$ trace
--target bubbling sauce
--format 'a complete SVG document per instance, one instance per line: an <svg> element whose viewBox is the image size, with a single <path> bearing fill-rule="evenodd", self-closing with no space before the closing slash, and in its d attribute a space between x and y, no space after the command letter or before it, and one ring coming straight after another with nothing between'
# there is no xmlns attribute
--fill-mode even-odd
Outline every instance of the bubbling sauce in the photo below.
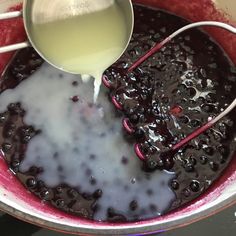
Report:
<svg viewBox="0 0 236 236"><path fill-rule="evenodd" d="M153 218L175 209L196 198L208 188L221 174L230 161L235 150L235 134L236 126L233 120L235 112L225 118L214 127L194 140L177 153L171 161L167 158L162 168L152 171L140 162L133 150L133 143L138 142L146 156L154 158L156 153L181 139L227 106L234 98L236 71L219 47L206 35L200 31L194 30L180 36L129 75L125 73L128 66L158 41L186 23L183 19L161 11L140 6L135 6L136 24L133 38L127 51L117 63L107 70L105 84L109 87L109 91L103 87L96 104L93 104L91 82L83 83L81 77L61 72L46 63L31 49L22 50L17 54L0 82L0 142L4 156L10 168L20 181L32 192L43 200L66 212L98 221L135 221ZM121 120L125 115L135 132L130 135L123 132ZM114 98L122 110L114 110L110 97Z"/></svg>

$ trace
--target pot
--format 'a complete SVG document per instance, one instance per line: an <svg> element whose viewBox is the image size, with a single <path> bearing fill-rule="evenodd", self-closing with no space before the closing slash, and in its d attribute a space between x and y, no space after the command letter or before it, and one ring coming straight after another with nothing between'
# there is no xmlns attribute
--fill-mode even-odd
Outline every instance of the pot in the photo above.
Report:
<svg viewBox="0 0 236 236"><path fill-rule="evenodd" d="M0 156L0 210L4 211L22 220L50 229L67 233L83 235L128 235L156 233L187 225L194 222L214 214L235 203L236 203L236 156L232 161L224 173L208 191L196 200L182 208L161 217L155 219L134 223L122 223L117 224L93 222L69 215L43 203L37 198L25 189L25 188L14 176L8 169L4 159ZM142 3L148 6L160 8L174 13L194 22L195 21L211 20L229 23L236 26L236 2L233 0L180 0L135 0L134 2ZM1 22L0 27L0 45L6 45L24 40L26 36L24 32L23 23L21 19L14 19ZM206 30L224 49L228 54L232 61L236 64L236 46L236 37L230 33L214 28L206 28ZM21 9L21 0L0 0L0 12L4 12ZM12 52L0 55L0 72L1 74L12 56Z"/></svg>

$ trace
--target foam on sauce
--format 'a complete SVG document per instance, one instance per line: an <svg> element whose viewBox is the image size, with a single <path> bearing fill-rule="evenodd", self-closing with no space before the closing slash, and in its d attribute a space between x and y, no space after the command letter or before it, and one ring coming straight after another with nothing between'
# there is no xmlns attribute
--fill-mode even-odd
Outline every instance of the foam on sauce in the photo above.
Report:
<svg viewBox="0 0 236 236"><path fill-rule="evenodd" d="M106 91L102 89L95 106L93 102L93 96L92 81L83 84L81 77L61 72L46 63L28 79L22 82L14 89L8 89L0 95L0 112L4 112L9 103L20 102L26 113L24 120L25 124L32 125L43 132L34 137L30 142L24 159L20 166L20 171L25 172L32 166L42 167L43 172L37 177L44 181L47 186L54 187L62 183L67 184L82 191L92 193L98 189L102 189L103 195L98 201L99 207L94 216L94 220L105 220L107 216L107 208L112 207L118 210L121 214L129 212L130 219L145 208L146 212L141 214L143 219L163 213L175 199L175 193L169 188L168 183L175 177L174 173L163 171L156 171L152 173L143 172L140 167L140 162L136 157L131 144L126 141L122 133L121 120L115 114L112 106L107 98ZM138 201L140 208L133 213L129 208L130 202L134 200ZM155 213L149 208L150 204L155 204L157 208ZM71 100L76 97L76 102ZM147 196L148 192L153 194Z"/></svg>

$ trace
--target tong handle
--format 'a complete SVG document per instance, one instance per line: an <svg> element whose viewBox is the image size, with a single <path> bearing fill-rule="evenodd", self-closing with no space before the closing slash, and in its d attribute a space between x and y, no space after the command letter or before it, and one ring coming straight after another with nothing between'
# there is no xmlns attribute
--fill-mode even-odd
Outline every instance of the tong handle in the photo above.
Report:
<svg viewBox="0 0 236 236"><path fill-rule="evenodd" d="M25 42L9 45L0 47L0 54L3 53L4 53L17 50L20 49L25 48L31 45L30 44L28 41L25 41ZM4 20L11 19L15 18L22 17L22 11L12 11L14 12L9 12L0 14L0 20Z"/></svg>

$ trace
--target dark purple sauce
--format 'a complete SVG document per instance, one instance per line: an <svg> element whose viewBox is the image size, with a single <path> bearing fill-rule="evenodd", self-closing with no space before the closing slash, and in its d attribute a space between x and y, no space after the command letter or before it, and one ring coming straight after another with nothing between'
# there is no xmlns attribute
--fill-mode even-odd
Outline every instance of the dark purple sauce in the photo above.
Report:
<svg viewBox="0 0 236 236"><path fill-rule="evenodd" d="M133 38L128 49L121 59L106 72L105 85L110 88L112 100L115 106L125 117L123 125L136 144L136 151L147 158L143 168L147 171L158 169L163 169L174 171L178 176L170 185L176 193L177 198L170 209L180 206L195 198L205 191L222 172L233 156L235 149L235 142L236 126L234 119L236 112L234 111L213 127L192 141L176 153L165 152L195 130L207 123L208 119L220 114L234 100L236 92L236 70L220 47L204 33L196 29L189 30L168 43L165 47L148 59L132 72L127 73L128 69L143 55L157 43L162 41L172 33L187 24L187 21L165 13L141 7L135 7L137 18Z"/></svg>

